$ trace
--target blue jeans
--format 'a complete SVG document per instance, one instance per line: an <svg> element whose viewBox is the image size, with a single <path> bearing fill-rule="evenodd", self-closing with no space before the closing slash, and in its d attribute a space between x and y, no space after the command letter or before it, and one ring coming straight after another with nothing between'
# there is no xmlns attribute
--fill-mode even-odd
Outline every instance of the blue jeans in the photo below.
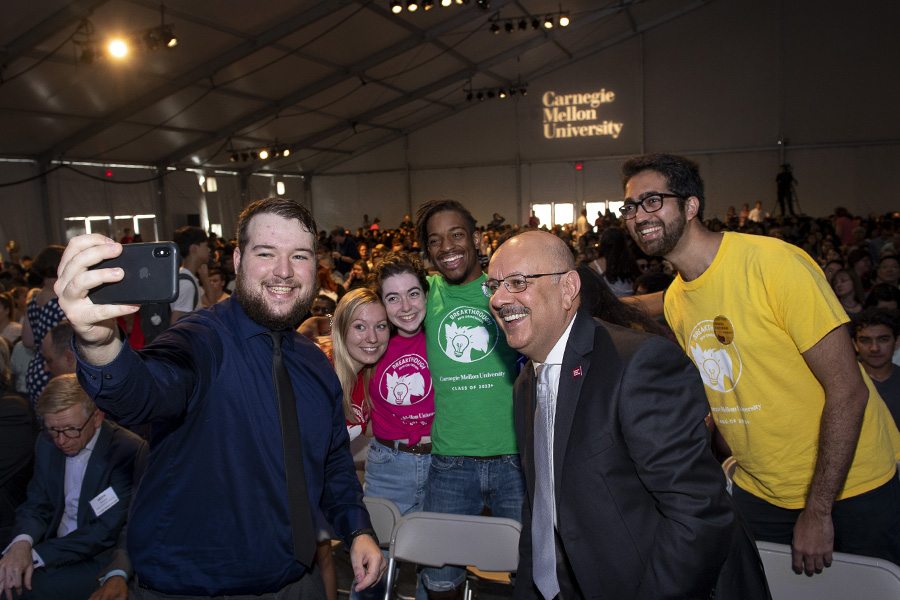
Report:
<svg viewBox="0 0 900 600"><path fill-rule="evenodd" d="M505 455L498 459L478 460L470 457L433 455L426 490L424 511L453 514L480 515L486 505L490 509L493 516L521 520L522 507L525 489L520 459L518 455ZM453 566L445 566L440 568L424 568L422 575L425 588L435 591L450 591L465 582L465 569Z"/></svg>
<svg viewBox="0 0 900 600"><path fill-rule="evenodd" d="M370 442L367 454L365 485L365 495L375 497L388 499L396 504L402 515L423 510L426 485L430 464L430 454L418 455L400 451L382 444L373 438Z"/></svg>
<svg viewBox="0 0 900 600"><path fill-rule="evenodd" d="M365 496L384 498L394 502L402 515L423 510L426 484L430 466L430 454L418 455L400 451L393 447L385 446L373 438L369 444L366 461ZM360 594L351 590L351 599L356 600L380 600L384 595L384 579L376 585ZM420 583L417 587L417 597L424 598L425 592Z"/></svg>

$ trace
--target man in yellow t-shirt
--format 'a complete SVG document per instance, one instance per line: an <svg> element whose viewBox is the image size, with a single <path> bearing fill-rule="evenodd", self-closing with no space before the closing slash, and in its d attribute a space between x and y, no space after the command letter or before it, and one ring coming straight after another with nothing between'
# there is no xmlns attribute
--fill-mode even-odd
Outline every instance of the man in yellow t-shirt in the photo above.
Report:
<svg viewBox="0 0 900 600"><path fill-rule="evenodd" d="M685 352L694 360L703 379L714 423L739 463L734 478L734 498L758 539L792 544L794 568L811 574L830 564L833 550L880 557L900 564L900 484L895 463L900 457L900 433L870 379L859 369L846 327L847 317L816 264L803 251L775 239L731 233L715 233L703 226L704 186L697 165L684 157L655 154L631 158L622 168L626 204L621 209L632 237L648 255L666 257L680 272L665 296L665 315Z"/></svg>

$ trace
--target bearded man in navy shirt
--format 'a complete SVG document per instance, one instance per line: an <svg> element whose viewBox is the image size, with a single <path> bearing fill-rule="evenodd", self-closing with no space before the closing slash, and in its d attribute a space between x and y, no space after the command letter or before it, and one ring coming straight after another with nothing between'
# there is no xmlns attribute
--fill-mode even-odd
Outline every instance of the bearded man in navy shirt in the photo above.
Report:
<svg viewBox="0 0 900 600"><path fill-rule="evenodd" d="M70 242L62 260L56 289L63 309L74 327L79 380L96 403L122 424L153 423L154 433L147 469L132 506L127 544L136 579L129 584L138 598L161 598L168 594L192 597L227 596L240 598L275 593L277 598L325 598L318 569L295 558L285 461L273 375L273 350L270 332L281 332L283 360L294 392L302 444L302 465L310 508L319 506L349 547L358 591L377 581L386 567L362 500L362 491L356 476L343 415L341 387L324 353L292 329L308 310L316 289L316 223L300 204L276 197L252 203L241 215L234 259L237 275L236 292L231 298L186 316L140 352L132 350L115 323L115 317L134 313L138 306L92 304L86 293L94 286L123 279L122 269L87 269L121 253L121 245L100 235L78 236Z"/></svg>

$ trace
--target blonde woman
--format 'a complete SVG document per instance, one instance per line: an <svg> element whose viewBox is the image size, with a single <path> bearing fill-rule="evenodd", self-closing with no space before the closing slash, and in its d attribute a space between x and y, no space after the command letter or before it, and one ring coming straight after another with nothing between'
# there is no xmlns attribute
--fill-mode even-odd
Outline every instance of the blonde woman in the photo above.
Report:
<svg viewBox="0 0 900 600"><path fill-rule="evenodd" d="M345 418L351 441L359 436L365 429L371 409L371 401L368 396L368 383L374 367L386 351L390 335L390 330L385 309L379 297L368 288L357 288L347 293L339 302L335 311L332 330L332 361L342 387ZM325 519L319 514L320 540L317 545L316 559L324 581L328 600L337 600L337 582L331 550L331 534L325 526Z"/></svg>

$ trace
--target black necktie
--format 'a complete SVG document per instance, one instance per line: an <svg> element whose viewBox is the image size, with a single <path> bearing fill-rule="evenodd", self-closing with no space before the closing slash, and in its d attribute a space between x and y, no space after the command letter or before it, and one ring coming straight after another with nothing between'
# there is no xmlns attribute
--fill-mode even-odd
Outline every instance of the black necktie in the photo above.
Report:
<svg viewBox="0 0 900 600"><path fill-rule="evenodd" d="M305 566L311 567L315 552L315 533L308 497L303 462L300 432L295 399L290 377L284 363L281 348L282 331L269 331L267 335L271 338L273 344L272 357L272 372L281 428L292 534L296 560Z"/></svg>

